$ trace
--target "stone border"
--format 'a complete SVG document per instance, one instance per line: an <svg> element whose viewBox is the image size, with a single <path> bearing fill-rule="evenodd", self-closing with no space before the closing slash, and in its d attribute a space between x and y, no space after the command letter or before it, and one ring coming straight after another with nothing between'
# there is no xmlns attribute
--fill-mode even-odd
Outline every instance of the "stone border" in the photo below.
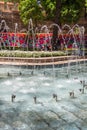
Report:
<svg viewBox="0 0 87 130"><path fill-rule="evenodd" d="M86 61L87 61L86 57L82 57L81 55L81 57L73 56L61 56L57 57L50 57L36 58L27 58L13 57L0 57L0 65L5 65L3 64L8 65L23 66L27 65L28 66L45 66L54 65L67 64L69 62L76 62L80 61L80 62L85 60Z"/></svg>

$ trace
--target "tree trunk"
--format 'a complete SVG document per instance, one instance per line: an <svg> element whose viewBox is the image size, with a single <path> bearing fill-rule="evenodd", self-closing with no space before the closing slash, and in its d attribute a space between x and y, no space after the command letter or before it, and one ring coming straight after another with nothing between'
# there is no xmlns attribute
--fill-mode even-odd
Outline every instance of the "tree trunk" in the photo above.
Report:
<svg viewBox="0 0 87 130"><path fill-rule="evenodd" d="M55 26L54 25L53 32L52 45L52 50L56 51L57 50L60 48L60 41L58 39L58 28ZM55 17L54 21L55 23L56 24L60 26L61 25L60 21L61 13L61 0L56 0L56 4Z"/></svg>

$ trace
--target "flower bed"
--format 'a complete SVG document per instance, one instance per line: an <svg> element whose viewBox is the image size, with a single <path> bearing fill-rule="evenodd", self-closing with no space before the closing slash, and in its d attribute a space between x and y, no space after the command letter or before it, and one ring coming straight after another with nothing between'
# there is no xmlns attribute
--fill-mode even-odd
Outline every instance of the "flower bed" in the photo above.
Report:
<svg viewBox="0 0 87 130"><path fill-rule="evenodd" d="M15 46L16 51L18 49L24 50L22 49L28 50L26 49L31 50L51 50L51 43L52 33L47 34L45 33L38 33L34 36L29 36L28 34L24 33L0 33L0 41L2 49L9 49L13 50ZM85 39L81 39L81 38L79 35L75 34L71 35L73 34L62 34L64 35L60 34L58 37L59 42L63 50L66 44L67 46L67 48L72 48L73 43L76 42L78 47L79 44L83 44L81 42L81 40L85 40L86 41L85 43L87 44L87 36L85 36Z"/></svg>

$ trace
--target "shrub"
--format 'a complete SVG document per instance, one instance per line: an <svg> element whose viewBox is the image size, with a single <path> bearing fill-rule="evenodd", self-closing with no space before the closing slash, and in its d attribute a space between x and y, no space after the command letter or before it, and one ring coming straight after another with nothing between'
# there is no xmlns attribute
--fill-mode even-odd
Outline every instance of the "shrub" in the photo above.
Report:
<svg viewBox="0 0 87 130"><path fill-rule="evenodd" d="M64 52L60 51L54 51L50 52L46 51L18 51L20 50L13 51L1 50L0 53L0 57L22 57L29 58L33 57L37 58L42 57L50 57L54 56L52 57L61 56L65 56L66 54Z"/></svg>

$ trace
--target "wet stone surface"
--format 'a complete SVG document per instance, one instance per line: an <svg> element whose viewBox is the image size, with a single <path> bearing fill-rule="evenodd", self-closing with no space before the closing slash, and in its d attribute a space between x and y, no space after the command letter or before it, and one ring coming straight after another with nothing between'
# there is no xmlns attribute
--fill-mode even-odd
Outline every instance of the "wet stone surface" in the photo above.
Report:
<svg viewBox="0 0 87 130"><path fill-rule="evenodd" d="M17 73L22 72L23 75L14 76L8 76L0 78L0 130L87 130L87 91L86 87L84 90L85 92L83 95L78 89L83 88L82 83L81 85L80 80L84 79L86 81L87 74L82 72L74 71L78 68L76 68L77 65L73 65L75 66L71 66L68 79L66 76L67 68L68 67L56 68L55 71L49 69L45 69L45 75L43 69L35 70L33 75L30 75L30 74L32 70L27 69L27 66L26 68L16 67L1 67L1 71L0 73L4 75L8 72L12 74L13 72ZM12 94L16 94L16 98L15 98L12 103L11 96ZM82 69L86 69L86 65L82 65L79 67L82 71ZM74 96L76 97L72 97L68 94L73 91L74 91ZM55 95L53 99L53 94L57 94L57 100L55 99ZM34 102L34 98L36 95L36 103ZM55 76L55 72L57 73L56 78Z"/></svg>

